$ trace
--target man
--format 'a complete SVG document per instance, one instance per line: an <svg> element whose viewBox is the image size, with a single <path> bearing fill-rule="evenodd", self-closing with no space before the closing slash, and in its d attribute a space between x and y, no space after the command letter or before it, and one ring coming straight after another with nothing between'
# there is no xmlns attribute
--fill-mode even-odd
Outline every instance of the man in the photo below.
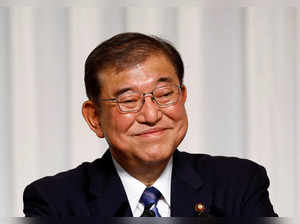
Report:
<svg viewBox="0 0 300 224"><path fill-rule="evenodd" d="M84 163L75 169L50 177L46 177L33 183L26 188L24 194L24 212L26 216L54 216L58 217L75 216L153 216L161 217L178 216L275 216L268 194L269 181L264 168L250 161L234 158L217 157L201 154L190 154L176 150L186 134L188 124L185 106L187 91L183 83L184 68L180 55L172 45L161 39L137 33L124 33L115 36L99 45L87 58L85 66L85 82L88 99L82 106L82 113L87 123L99 138L105 138L110 148L102 158L90 163Z"/></svg>

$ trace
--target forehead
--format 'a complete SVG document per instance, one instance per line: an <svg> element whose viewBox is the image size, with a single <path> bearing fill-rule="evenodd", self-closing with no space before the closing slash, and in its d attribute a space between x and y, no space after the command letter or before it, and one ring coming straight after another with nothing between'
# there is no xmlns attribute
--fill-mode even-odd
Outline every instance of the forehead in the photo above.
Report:
<svg viewBox="0 0 300 224"><path fill-rule="evenodd" d="M180 84L174 67L166 57L161 55L156 56L151 56L142 63L136 65L130 68L125 70L118 73L114 72L113 69L104 72L101 78L102 93L100 94L104 97L105 96L113 97L118 93L123 90L137 89L143 91L150 91L158 85L165 82L169 83Z"/></svg>

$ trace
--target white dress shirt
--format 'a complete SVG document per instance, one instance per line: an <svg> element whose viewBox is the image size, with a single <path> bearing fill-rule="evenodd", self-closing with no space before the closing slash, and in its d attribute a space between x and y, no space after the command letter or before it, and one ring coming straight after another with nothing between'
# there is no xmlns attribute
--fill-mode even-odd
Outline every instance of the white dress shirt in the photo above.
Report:
<svg viewBox="0 0 300 224"><path fill-rule="evenodd" d="M132 176L120 166L118 162L112 158L117 171L125 190L130 206L132 213L134 217L140 217L144 210L144 205L139 202L141 196L147 186ZM171 196L170 194L171 190L171 180L173 160L171 157L166 167L160 176L155 182L152 186L156 188L161 192L162 196L158 201L157 208L162 218L163 217L170 217L170 208L171 204L170 200Z"/></svg>

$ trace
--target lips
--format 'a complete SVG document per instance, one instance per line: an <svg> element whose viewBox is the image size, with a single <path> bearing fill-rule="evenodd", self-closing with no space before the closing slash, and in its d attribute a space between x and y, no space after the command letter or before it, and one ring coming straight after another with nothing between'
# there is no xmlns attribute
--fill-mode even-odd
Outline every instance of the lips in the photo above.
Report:
<svg viewBox="0 0 300 224"><path fill-rule="evenodd" d="M155 129L150 129L140 132L137 134L135 135L138 136L155 136L163 134L166 129L164 128L153 128Z"/></svg>

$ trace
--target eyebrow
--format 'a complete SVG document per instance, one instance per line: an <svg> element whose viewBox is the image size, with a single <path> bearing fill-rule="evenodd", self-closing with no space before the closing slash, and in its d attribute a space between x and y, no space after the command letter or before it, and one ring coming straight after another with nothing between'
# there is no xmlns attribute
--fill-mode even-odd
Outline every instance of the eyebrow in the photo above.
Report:
<svg viewBox="0 0 300 224"><path fill-rule="evenodd" d="M128 91L135 90L134 88L130 87L127 87L120 89L113 93L115 94L113 94L115 97L120 95ZM156 82L157 84L162 82L166 82L171 83L173 79L172 79L169 77L163 77L159 78Z"/></svg>
<svg viewBox="0 0 300 224"><path fill-rule="evenodd" d="M164 82L170 82L168 83L172 82L172 79L169 77L162 77L158 79L157 82L157 83Z"/></svg>
<svg viewBox="0 0 300 224"><path fill-rule="evenodd" d="M113 94L115 97L120 95L128 91L133 90L133 88L123 88L119 90L118 90Z"/></svg>

